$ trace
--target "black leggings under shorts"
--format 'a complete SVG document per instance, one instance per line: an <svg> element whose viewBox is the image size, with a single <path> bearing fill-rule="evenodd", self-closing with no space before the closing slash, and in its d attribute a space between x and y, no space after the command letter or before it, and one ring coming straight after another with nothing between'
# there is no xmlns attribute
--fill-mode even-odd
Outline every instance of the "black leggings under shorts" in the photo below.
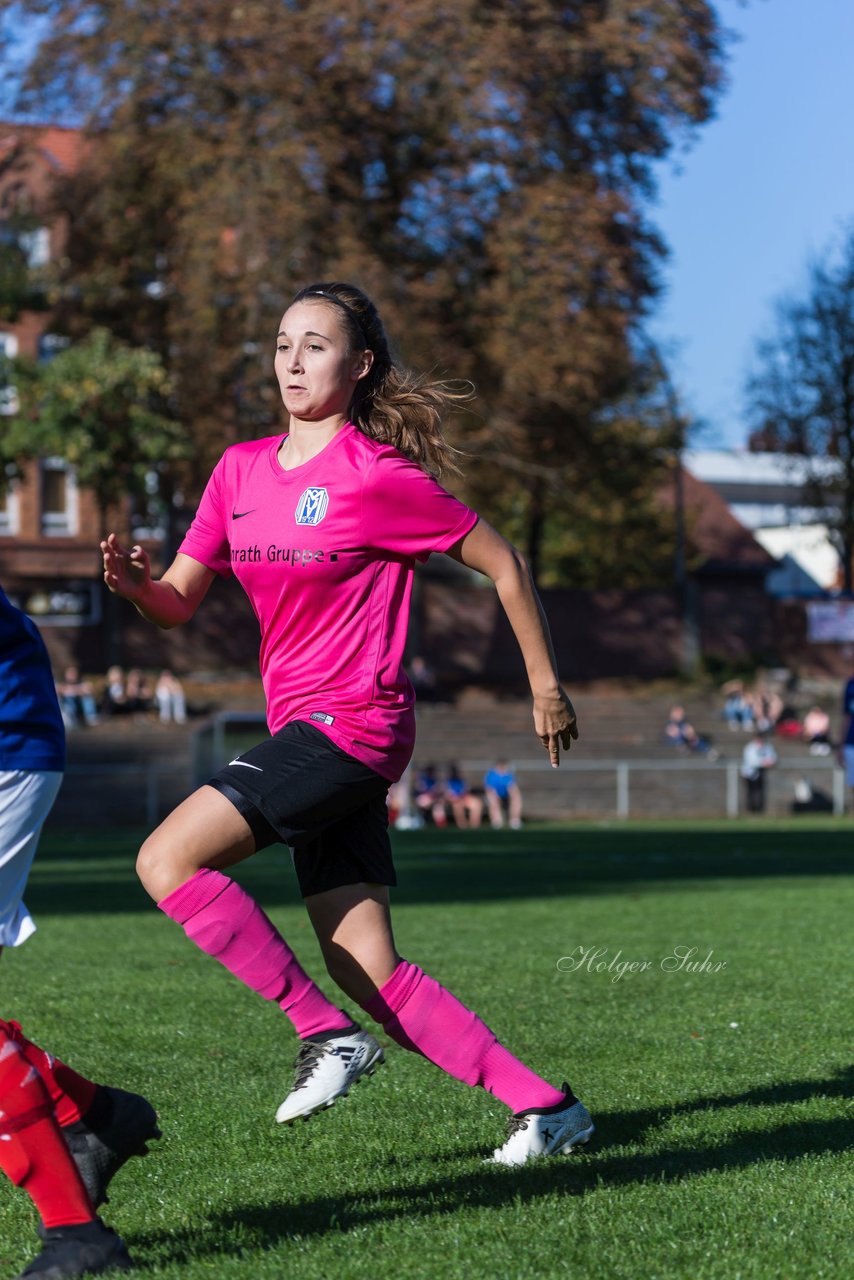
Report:
<svg viewBox="0 0 854 1280"><path fill-rule="evenodd" d="M390 782L334 744L323 732L302 721L290 722L272 737L232 760L207 782L236 806L254 833L257 851L279 841L290 846L302 897L351 884L364 882L397 885L388 831L387 794Z"/></svg>

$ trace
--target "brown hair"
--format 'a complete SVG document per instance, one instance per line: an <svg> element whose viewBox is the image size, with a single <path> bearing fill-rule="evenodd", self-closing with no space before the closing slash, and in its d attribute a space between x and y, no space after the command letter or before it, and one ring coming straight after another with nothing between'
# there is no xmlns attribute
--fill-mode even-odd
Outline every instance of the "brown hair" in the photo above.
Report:
<svg viewBox="0 0 854 1280"><path fill-rule="evenodd" d="M335 306L344 323L352 350L370 349L374 358L370 372L358 382L350 408L352 422L368 437L392 445L430 474L439 476L446 472L461 473L456 458L462 455L443 436L443 421L453 404L470 401L475 391L470 383L453 384L432 380L395 364L382 322L374 303L356 286L339 282L312 284L299 291L291 304L315 299Z"/></svg>

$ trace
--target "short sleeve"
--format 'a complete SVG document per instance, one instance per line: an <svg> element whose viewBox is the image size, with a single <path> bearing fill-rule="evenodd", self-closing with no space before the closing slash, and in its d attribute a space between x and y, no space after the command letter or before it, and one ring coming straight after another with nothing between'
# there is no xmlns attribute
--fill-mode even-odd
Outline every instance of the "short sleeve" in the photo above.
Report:
<svg viewBox="0 0 854 1280"><path fill-rule="evenodd" d="M224 473L227 455L223 455L210 477L189 530L179 548L179 552L191 557L220 575L226 577L232 574L229 543L226 521L226 508L223 501Z"/></svg>
<svg viewBox="0 0 854 1280"><path fill-rule="evenodd" d="M363 535L366 547L425 561L431 553L445 551L471 531L478 519L477 514L445 489L415 463L390 448L377 455L366 476L362 504Z"/></svg>

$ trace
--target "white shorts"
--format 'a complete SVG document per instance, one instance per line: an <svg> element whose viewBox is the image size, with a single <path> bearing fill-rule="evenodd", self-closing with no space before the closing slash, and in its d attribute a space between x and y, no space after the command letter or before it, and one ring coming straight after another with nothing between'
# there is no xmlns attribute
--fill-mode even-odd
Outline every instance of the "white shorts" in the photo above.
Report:
<svg viewBox="0 0 854 1280"><path fill-rule="evenodd" d="M43 825L51 809L64 776L60 772L0 771L0 947L12 947L20 945L35 932L36 927L22 900L30 869Z"/></svg>
<svg viewBox="0 0 854 1280"><path fill-rule="evenodd" d="M854 746L844 745L844 756L846 775L846 781L849 786L854 787Z"/></svg>

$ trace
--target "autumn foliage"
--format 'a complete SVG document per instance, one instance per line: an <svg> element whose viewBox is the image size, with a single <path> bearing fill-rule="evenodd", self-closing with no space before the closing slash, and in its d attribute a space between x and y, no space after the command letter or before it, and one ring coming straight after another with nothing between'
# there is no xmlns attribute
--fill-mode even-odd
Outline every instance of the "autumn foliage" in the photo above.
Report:
<svg viewBox="0 0 854 1280"><path fill-rule="evenodd" d="M423 369L476 381L477 411L456 423L456 442L469 451L466 493L488 514L512 511L535 562L579 510L586 528L608 527L629 509L656 545L655 517L648 500L661 453L649 437L661 424L637 419L643 368L637 336L657 290L663 248L647 212L656 161L710 115L722 77L722 31L707 0L495 0L407 0L199 0L141 4L135 0L22 0L15 11L48 19L28 75L21 104L31 112L84 121L94 143L89 164L57 192L71 220L67 257L55 282L55 302L64 327L73 335L97 325L160 354L174 387L174 410L193 439L196 485L225 443L275 429L280 419L271 372L275 323L292 293L313 279L353 279L375 297L404 360ZM562 576L595 579L595 548L563 559Z"/></svg>

